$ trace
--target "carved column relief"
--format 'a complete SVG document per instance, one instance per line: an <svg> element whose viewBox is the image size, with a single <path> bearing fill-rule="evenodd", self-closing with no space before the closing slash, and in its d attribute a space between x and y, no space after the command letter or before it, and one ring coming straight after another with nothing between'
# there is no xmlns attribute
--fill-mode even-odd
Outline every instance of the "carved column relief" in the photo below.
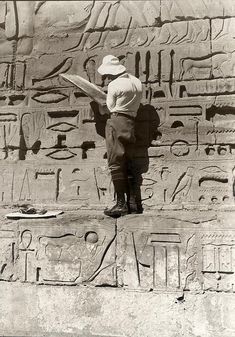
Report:
<svg viewBox="0 0 235 337"><path fill-rule="evenodd" d="M200 214L198 220L180 220L169 215L169 217L151 216L134 216L130 217L124 221L121 218L119 221L117 241L118 257L118 280L120 286L132 289L140 289L160 291L196 291L200 290L207 291L223 291L234 292L234 231L229 229L230 223L227 221L226 229L222 231L219 229L221 225L219 221L211 220L214 229L208 230L210 223L201 224L195 223L200 221Z"/></svg>

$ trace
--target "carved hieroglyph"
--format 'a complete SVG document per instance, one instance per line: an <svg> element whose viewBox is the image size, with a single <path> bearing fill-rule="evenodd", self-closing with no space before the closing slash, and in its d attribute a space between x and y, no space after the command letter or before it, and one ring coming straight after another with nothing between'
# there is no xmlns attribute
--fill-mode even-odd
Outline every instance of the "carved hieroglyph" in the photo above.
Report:
<svg viewBox="0 0 235 337"><path fill-rule="evenodd" d="M73 203L84 208L102 208L114 198L106 163L106 153L104 137L105 117L101 116L98 108L85 94L58 76L63 73L79 75L96 84L103 90L107 90L107 80L98 74L97 69L104 55L115 54L130 72L141 79L144 88L143 105L138 114L136 129L137 139L134 166L139 197L145 209L152 208L233 207L234 203L234 94L235 45L234 40L234 10L233 1L220 1L215 5L208 1L200 1L195 4L188 1L74 1L53 3L49 1L2 1L0 8L1 41L0 64L0 154L1 166L0 189L0 202L6 204L17 202L28 202Z"/></svg>
<svg viewBox="0 0 235 337"><path fill-rule="evenodd" d="M161 291L190 291L200 290L223 291L234 292L234 222L231 218L222 220L222 224L220 219L200 222L200 214L197 218L193 216L180 220L175 213L175 217L170 214L166 217L160 216L131 216L127 219L122 219L118 220L118 233L117 238L118 260L118 279L119 285L131 289L137 289Z"/></svg>
<svg viewBox="0 0 235 337"><path fill-rule="evenodd" d="M25 282L29 282L72 285L77 284L88 284L100 285L104 284L112 286L116 286L115 239L116 235L113 221L108 219L99 219L83 217L79 218L75 216L74 218L68 217L62 220L50 221L46 225L39 221L32 226L30 221L19 222L19 248L16 272L20 281ZM50 223L50 228L47 227Z"/></svg>
<svg viewBox="0 0 235 337"><path fill-rule="evenodd" d="M188 259L192 257L189 248L190 242L195 235L195 231L191 229L186 232L179 230L187 224L182 221L158 217L147 218L142 222L144 219L130 217L126 223L120 221L118 240L118 249L120 269L119 279L120 285L128 288L152 290L171 291L179 291L184 289L188 278L191 273L188 269Z"/></svg>
<svg viewBox="0 0 235 337"><path fill-rule="evenodd" d="M234 292L235 265L234 263L235 245L234 215L222 212L218 215L213 211L188 211L183 213L174 210L166 212L158 212L141 215L130 215L116 220L86 213L78 215L77 212L69 212L54 219L46 219L10 221L6 220L2 223L0 231L1 255L0 281L73 286L109 286L133 290L171 292L196 291L213 291Z"/></svg>
<svg viewBox="0 0 235 337"><path fill-rule="evenodd" d="M0 183L0 203L28 202L73 203L84 208L102 208L114 198L106 163L106 153L104 137L105 117L100 115L98 106L82 92L58 76L63 73L80 75L106 91L108 81L97 73L97 68L106 54L115 54L129 71L142 80L144 92L141 109L138 114L136 126L136 157L132 165L144 208L204 208L233 207L234 203L234 98L235 55L234 32L234 1L218 1L215 6L210 0L193 3L182 1L74 1L53 3L49 1L2 1L0 8L1 45L0 60L0 159L1 170Z"/></svg>

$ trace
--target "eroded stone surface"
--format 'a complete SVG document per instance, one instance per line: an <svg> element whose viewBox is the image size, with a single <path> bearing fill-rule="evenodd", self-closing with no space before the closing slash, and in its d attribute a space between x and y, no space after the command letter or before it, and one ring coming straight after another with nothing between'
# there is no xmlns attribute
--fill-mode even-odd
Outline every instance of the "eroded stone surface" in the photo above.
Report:
<svg viewBox="0 0 235 337"><path fill-rule="evenodd" d="M161 291L208 290L234 292L234 285L234 221L232 218L212 219L205 221L201 220L199 212L197 221L193 220L188 214L188 219L183 220L174 216L173 213L166 216L130 216L124 220L118 220L117 249L118 255L119 275L118 280L120 285L132 289L143 289Z"/></svg>
<svg viewBox="0 0 235 337"><path fill-rule="evenodd" d="M69 213L69 214L61 216L57 219L26 220L12 221L6 221L2 224L0 233L1 249L1 280L22 282L71 285L84 284L97 285L116 286L117 281L116 276L116 253L115 240L116 236L115 223L112 219L104 218L101 216L78 215Z"/></svg>
<svg viewBox="0 0 235 337"><path fill-rule="evenodd" d="M177 299L176 294L160 294L123 291L118 289L63 287L53 287L45 286L35 287L31 285L15 285L14 289L6 283L2 285L5 296L4 302L0 304L1 320L1 334L9 336L37 336L45 334L52 337L60 336L67 337L81 336L88 337L125 337L140 336L152 337L156 336L156 331L164 337L196 336L215 337L226 337L235 335L233 320L231 313L234 309L234 295L228 294L212 293L192 295L187 293L183 300ZM14 306L12 306L12 298L14 298Z"/></svg>

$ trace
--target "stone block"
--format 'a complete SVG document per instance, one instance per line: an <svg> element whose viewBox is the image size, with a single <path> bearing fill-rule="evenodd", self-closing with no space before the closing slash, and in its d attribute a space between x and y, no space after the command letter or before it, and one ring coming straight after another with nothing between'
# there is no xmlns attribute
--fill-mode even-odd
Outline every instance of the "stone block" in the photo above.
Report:
<svg viewBox="0 0 235 337"><path fill-rule="evenodd" d="M179 229L183 227L183 223L176 220L171 220L157 217L153 218L147 218L130 216L125 222L118 220L118 250L119 276L118 278L120 285L128 288L165 291L169 290L179 291L183 289L185 285L185 280L188 274L185 266L186 257L183 252L187 250L186 246L193 234L194 233L181 233Z"/></svg>
<svg viewBox="0 0 235 337"><path fill-rule="evenodd" d="M72 218L69 214L60 216L57 220L22 220L18 223L19 229L19 255L17 261L18 277L23 282L72 285L81 284L116 286L115 245L115 225L112 219L100 217L85 217L73 215Z"/></svg>
<svg viewBox="0 0 235 337"><path fill-rule="evenodd" d="M120 285L129 289L141 289L159 291L202 290L212 290L233 292L234 272L234 229L230 228L230 224L225 219L226 225L226 230L219 222L213 221L214 227L209 229L207 222L197 225L191 220L185 221L173 216L136 216L132 215L127 217L124 221L118 218L118 227L117 244L119 272L118 277L118 281ZM200 223L200 214L198 220Z"/></svg>
<svg viewBox="0 0 235 337"><path fill-rule="evenodd" d="M222 78L219 78L215 79L211 79L210 81L206 80L188 81L182 81L179 87L179 93L181 90L183 95L184 94L190 96L204 95L205 96L223 95L224 96L229 93L232 94L234 91L234 82L232 78L227 78L226 81Z"/></svg>
<svg viewBox="0 0 235 337"><path fill-rule="evenodd" d="M145 172L142 171L141 195L143 205L147 209L151 208L154 209L164 207L166 209L176 208L181 209L186 205L190 205L195 208L200 208L205 206L214 208L223 207L224 205L231 206L234 204L234 200L232 188L233 184L233 169L234 165L228 148L220 146L220 147L207 146L207 147L200 147L197 151L192 153L192 158L194 157L195 161L191 158L189 161L181 160L177 162L162 154L162 158L159 154L158 162L156 164L153 154ZM224 157L230 158L225 165L221 165L220 157ZM196 160L195 156L202 156L205 160L201 160L199 166L199 158Z"/></svg>
<svg viewBox="0 0 235 337"><path fill-rule="evenodd" d="M100 161L98 166L96 161L85 162L81 165L76 163L76 160L72 163L66 165L58 163L51 164L44 161L39 165L33 161L13 163L7 161L1 166L0 185L0 204L21 203L48 203L53 204L58 203L62 205L67 204L73 205L72 207L90 208L92 204L95 207L103 207L109 202L113 200L113 190L109 173L107 169L106 160Z"/></svg>
<svg viewBox="0 0 235 337"><path fill-rule="evenodd" d="M95 123L92 110L89 104L69 106L55 106L47 104L43 107L31 107L27 109L28 112L24 114L21 119L22 133L24 140L26 149L34 150L38 153L40 149L54 149L48 151L47 156L54 158L54 153L65 152L66 148L70 149L71 153L67 157L69 158L73 157L72 152L72 148L81 148L84 143L90 143L90 148L95 148L96 144L96 141L101 142L101 137L97 133L95 129ZM65 96L61 94L49 93L36 96L36 99L54 99L57 97ZM60 159L66 159L63 153ZM55 156L59 159L59 155Z"/></svg>

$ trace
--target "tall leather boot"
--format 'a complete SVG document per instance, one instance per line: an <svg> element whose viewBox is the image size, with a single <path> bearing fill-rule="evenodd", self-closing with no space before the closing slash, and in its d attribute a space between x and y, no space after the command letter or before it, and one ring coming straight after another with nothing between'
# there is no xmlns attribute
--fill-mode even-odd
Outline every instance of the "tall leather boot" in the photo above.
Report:
<svg viewBox="0 0 235 337"><path fill-rule="evenodd" d="M129 191L127 200L128 210L129 208L129 213L135 214L139 214L143 212L143 210L141 202L141 198L140 187L138 184L136 179L134 179L134 177L129 175L128 180L129 187Z"/></svg>
<svg viewBox="0 0 235 337"><path fill-rule="evenodd" d="M104 214L111 217L116 218L123 216L127 214L128 214L128 209L127 204L125 200L125 193L123 192L118 192L116 193L117 197L117 201L115 205L111 208L110 209L106 209L104 210Z"/></svg>
<svg viewBox="0 0 235 337"><path fill-rule="evenodd" d="M110 209L106 209L104 210L104 214L111 217L116 218L123 216L128 214L128 209L127 204L125 198L125 193L123 192L116 192L117 197L117 201L115 205L111 208Z"/></svg>

